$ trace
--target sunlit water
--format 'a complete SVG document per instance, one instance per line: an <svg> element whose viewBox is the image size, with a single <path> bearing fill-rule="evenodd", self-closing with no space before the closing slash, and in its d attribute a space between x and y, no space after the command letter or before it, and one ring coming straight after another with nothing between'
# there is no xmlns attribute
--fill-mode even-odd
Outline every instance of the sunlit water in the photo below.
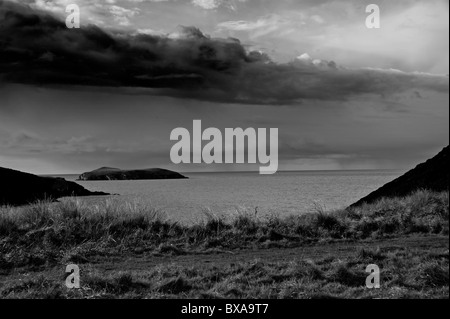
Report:
<svg viewBox="0 0 450 319"><path fill-rule="evenodd" d="M186 180L109 181L76 181L81 185L92 191L102 191L121 196L113 196L114 200L125 201L138 201L165 212L170 219L182 222L192 222L204 218L204 211L210 211L217 215L229 215L241 211L256 212L261 215L274 214L281 216L302 214L312 212L317 205L330 210L346 207L377 189L381 186L401 175L400 171L318 171L313 172L281 172L271 176L262 176L256 173L192 173L184 174L190 178ZM83 198L89 202L105 201L105 197ZM68 175L63 177L74 182L78 176Z"/></svg>

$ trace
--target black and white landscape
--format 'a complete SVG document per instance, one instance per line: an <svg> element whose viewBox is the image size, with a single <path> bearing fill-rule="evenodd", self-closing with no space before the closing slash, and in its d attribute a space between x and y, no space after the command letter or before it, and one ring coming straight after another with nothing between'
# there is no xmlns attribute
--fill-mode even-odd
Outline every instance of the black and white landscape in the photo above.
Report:
<svg viewBox="0 0 450 319"><path fill-rule="evenodd" d="M325 298L400 298L447 299L449 294L449 200L448 187L449 122L449 2L444 0L355 1L311 0L0 0L0 298L302 299ZM226 134L241 129L248 134L241 145ZM190 305L179 312L200 311Z"/></svg>

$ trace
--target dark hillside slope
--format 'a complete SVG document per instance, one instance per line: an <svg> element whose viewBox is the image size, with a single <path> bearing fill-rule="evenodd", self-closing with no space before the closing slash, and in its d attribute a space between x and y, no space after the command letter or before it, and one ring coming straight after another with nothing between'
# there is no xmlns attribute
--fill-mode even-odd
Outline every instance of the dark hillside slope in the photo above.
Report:
<svg viewBox="0 0 450 319"><path fill-rule="evenodd" d="M110 195L102 192L90 192L78 184L73 182L69 182L62 178L42 177L34 175L0 167L0 205L10 205L14 206L32 203L38 200L49 199L55 199L68 196L82 196L105 195Z"/></svg>
<svg viewBox="0 0 450 319"><path fill-rule="evenodd" d="M436 156L426 162L421 164L397 179L389 183L352 205L354 207L366 203L370 204L382 198L389 198L406 196L420 189L424 189L437 192L449 191L449 172L448 168L450 147L448 146Z"/></svg>

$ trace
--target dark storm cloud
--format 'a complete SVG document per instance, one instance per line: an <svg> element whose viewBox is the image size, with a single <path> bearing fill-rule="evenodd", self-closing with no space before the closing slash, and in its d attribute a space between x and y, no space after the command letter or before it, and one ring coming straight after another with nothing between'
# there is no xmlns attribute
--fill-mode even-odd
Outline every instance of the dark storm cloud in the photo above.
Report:
<svg viewBox="0 0 450 319"><path fill-rule="evenodd" d="M261 52L247 52L242 44L236 39L212 39L194 27L180 27L177 34L165 37L139 34L133 35L116 31L106 31L92 25L76 29L67 29L64 22L46 13L33 10L29 7L0 1L0 81L41 85L78 85L98 87L122 87L151 89L147 93L205 100L239 103L287 104L305 99L342 100L356 95L373 94L384 96L410 89L428 89L440 92L448 92L448 77L387 70L361 69L353 70L339 67L333 62L300 59L286 64L276 64Z"/></svg>

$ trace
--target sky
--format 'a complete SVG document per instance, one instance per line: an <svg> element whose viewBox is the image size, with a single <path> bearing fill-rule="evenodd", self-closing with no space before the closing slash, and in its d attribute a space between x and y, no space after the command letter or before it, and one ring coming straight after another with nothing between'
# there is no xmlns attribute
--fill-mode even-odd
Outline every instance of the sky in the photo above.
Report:
<svg viewBox="0 0 450 319"><path fill-rule="evenodd" d="M279 128L280 170L397 169L408 169L436 154L449 143L449 3L441 0L357 1L295 0L53 0L0 1L0 166L40 174L80 173L104 166L127 168L161 167L181 171L257 170L260 165L173 165L170 160L170 132L177 127L192 129L192 121L200 118L204 127ZM81 29L67 29L64 23L66 5L76 3L81 8ZM381 11L381 29L366 28L366 5L377 3Z"/></svg>

